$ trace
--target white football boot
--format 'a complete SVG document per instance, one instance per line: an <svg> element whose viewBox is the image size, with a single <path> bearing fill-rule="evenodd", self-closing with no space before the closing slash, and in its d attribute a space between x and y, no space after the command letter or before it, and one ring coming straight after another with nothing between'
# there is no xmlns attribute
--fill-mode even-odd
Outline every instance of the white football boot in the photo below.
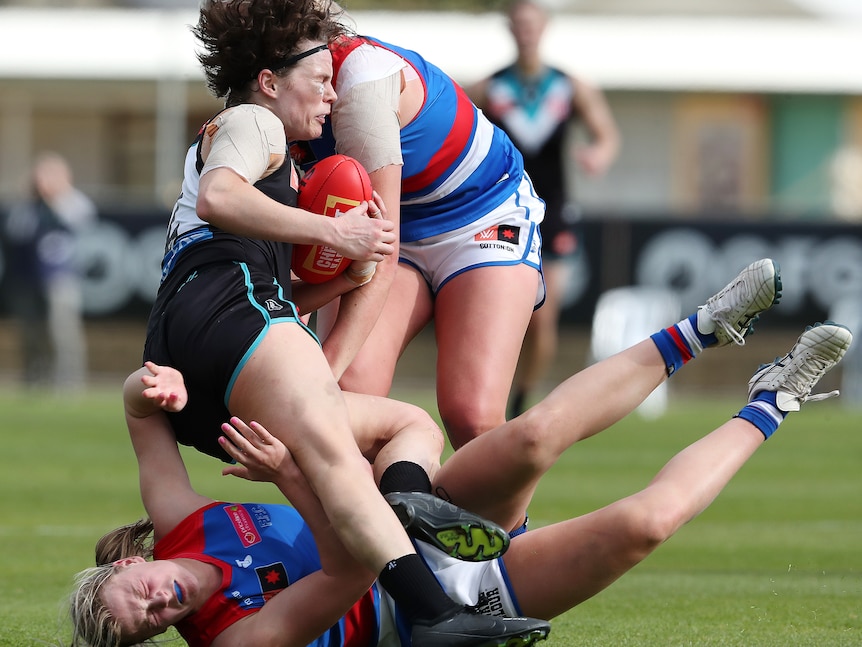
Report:
<svg viewBox="0 0 862 647"><path fill-rule="evenodd" d="M699 307L697 315L697 323L698 331L705 334L714 333L718 340L718 347L733 343L741 346L745 344L745 337L753 331L753 326L762 312L780 301L782 287L779 265L771 259L762 259L751 264L741 271L729 284Z"/></svg>
<svg viewBox="0 0 862 647"><path fill-rule="evenodd" d="M804 402L824 400L839 395L839 390L812 395L811 392L823 375L841 361L852 342L852 334L847 327L827 321L807 328L799 338L788 354L775 360L772 364L763 364L749 381L749 401L753 400L760 392L767 391L776 392L776 405L783 412L798 411Z"/></svg>

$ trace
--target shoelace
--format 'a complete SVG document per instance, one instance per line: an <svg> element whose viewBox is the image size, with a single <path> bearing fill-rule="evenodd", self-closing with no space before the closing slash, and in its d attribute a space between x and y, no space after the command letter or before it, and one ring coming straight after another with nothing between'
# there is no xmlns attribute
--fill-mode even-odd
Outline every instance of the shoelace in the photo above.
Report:
<svg viewBox="0 0 862 647"><path fill-rule="evenodd" d="M795 397L799 399L800 403L820 401L838 396L839 390L834 390L827 393L811 394L812 388L827 371L831 365L830 361L812 354L807 360L802 362L799 368L785 384L781 389L789 392Z"/></svg>
<svg viewBox="0 0 862 647"><path fill-rule="evenodd" d="M715 325L728 335L736 345L744 346L746 342L743 333L739 332L736 328L726 320L726 315L732 311L732 308L728 307L721 310L715 310L709 314ZM749 327L746 323L745 330Z"/></svg>
<svg viewBox="0 0 862 647"><path fill-rule="evenodd" d="M734 344L741 346L746 345L745 336L752 322L757 320L757 316L749 317L744 321L744 325L741 332L733 325L726 320L726 315L733 313L733 306L728 306L713 311L709 313L717 327L718 327L730 337ZM727 292L737 288L738 285L745 284L745 280L741 279L728 286L715 297L715 301L719 301ZM737 324L743 323L743 320L738 320Z"/></svg>

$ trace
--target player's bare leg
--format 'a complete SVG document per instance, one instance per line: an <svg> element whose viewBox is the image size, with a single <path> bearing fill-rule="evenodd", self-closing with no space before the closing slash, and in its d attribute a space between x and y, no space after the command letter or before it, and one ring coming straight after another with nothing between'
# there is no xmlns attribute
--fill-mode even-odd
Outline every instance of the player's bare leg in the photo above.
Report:
<svg viewBox="0 0 862 647"><path fill-rule="evenodd" d="M813 389L825 373L839 363L852 343L852 335L846 327L828 322L807 328L787 355L760 367L749 382L749 403L733 418L679 453L668 462L645 489L599 510L568 521L526 533L514 539L504 560L524 612L532 616L550 618L587 599L607 586L642 560L684 525L708 507L739 470L776 430L790 412L798 411L803 404L836 396L838 391L812 395Z"/></svg>
<svg viewBox="0 0 862 647"><path fill-rule="evenodd" d="M559 323L562 297L571 272L570 263L566 260L543 263L543 269L546 293L544 304L533 312L521 351L511 397L509 417L515 417L523 413L530 404L529 399L539 386L541 381L547 374L555 359L559 342Z"/></svg>
<svg viewBox="0 0 862 647"><path fill-rule="evenodd" d="M568 447L609 427L635 409L657 386L708 347L743 342L757 317L779 299L781 284L777 266L767 258L748 266L722 290L708 299L696 313L646 340L572 376L550 394L545 400L505 425L488 433L493 439L479 437L446 462L435 483L452 501L513 529L522 522L523 513L540 477Z"/></svg>
<svg viewBox="0 0 862 647"><path fill-rule="evenodd" d="M483 267L465 272L450 280L438 293L435 305L435 329L438 348L437 371L438 406L446 431L453 446L458 448L485 432L505 422L505 409L522 342L534 305L540 278L536 269L523 265Z"/></svg>
<svg viewBox="0 0 862 647"><path fill-rule="evenodd" d="M350 552L369 569L377 574L391 559L413 552L412 545L391 510L377 490L369 464L359 451L353 436L344 399L315 340L299 325L281 324L272 327L241 372L234 386L230 403L231 412L248 421L258 421L285 444L322 503L338 534ZM293 361L302 371L285 370L282 348L288 348Z"/></svg>
<svg viewBox="0 0 862 647"><path fill-rule="evenodd" d="M404 264L398 264L388 297L374 327L353 361L341 378L340 385L346 391L385 396L389 394L398 360L408 345L423 329L431 319L433 311L433 302L428 286L416 270Z"/></svg>

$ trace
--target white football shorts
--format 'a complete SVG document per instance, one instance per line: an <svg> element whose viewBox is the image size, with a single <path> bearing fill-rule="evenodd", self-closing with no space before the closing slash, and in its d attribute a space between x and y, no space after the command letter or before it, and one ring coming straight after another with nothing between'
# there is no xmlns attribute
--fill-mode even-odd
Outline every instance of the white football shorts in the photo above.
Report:
<svg viewBox="0 0 862 647"><path fill-rule="evenodd" d="M531 181L525 174L518 191L512 195L502 204L478 220L459 229L416 241L401 243L399 261L412 266L420 272L436 294L446 282L460 274L475 268L488 266L526 264L541 272L541 240L539 225L543 219L545 210L544 202L535 196ZM539 305L544 299L544 281L540 281L535 303Z"/></svg>
<svg viewBox="0 0 862 647"><path fill-rule="evenodd" d="M446 592L456 603L478 607L483 614L511 617L518 617L522 615L511 588L502 558L483 562L467 562L456 559L431 545L420 541L414 541L417 551L428 565ZM381 598L380 619L380 632L378 638L377 647L402 647L398 634L394 603L385 590L380 587Z"/></svg>

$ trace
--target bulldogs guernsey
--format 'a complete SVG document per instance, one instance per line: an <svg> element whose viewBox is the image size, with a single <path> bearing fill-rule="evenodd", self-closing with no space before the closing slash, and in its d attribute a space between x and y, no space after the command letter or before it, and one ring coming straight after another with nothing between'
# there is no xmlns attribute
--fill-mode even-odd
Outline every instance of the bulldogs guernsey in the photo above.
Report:
<svg viewBox="0 0 862 647"><path fill-rule="evenodd" d="M449 232L475 221L491 211L517 192L524 174L522 156L505 133L493 124L475 107L461 87L443 72L416 53L366 37L356 37L332 45L335 89L345 95L356 78L367 79L376 73L382 76L390 75L393 64L409 71L409 76L419 76L425 88L425 100L420 111L412 121L401 128L401 147L403 159L400 237L403 242L410 242ZM374 48L389 55L389 62L376 70L361 69L361 74L350 73L351 66L363 64L363 59L353 54L360 48ZM308 143L314 158L321 159L335 152L335 143L329 126L322 138Z"/></svg>
<svg viewBox="0 0 862 647"><path fill-rule="evenodd" d="M294 582L320 568L319 556L310 530L293 508L285 505L261 504L235 504L216 502L198 510L183 521L154 546L155 559L188 558L216 565L223 574L221 591L212 596L197 613L178 624L177 628L190 647L206 647L222 631L240 619L258 611L266 601ZM377 634L379 598L374 587L335 625L308 647L368 647Z"/></svg>

